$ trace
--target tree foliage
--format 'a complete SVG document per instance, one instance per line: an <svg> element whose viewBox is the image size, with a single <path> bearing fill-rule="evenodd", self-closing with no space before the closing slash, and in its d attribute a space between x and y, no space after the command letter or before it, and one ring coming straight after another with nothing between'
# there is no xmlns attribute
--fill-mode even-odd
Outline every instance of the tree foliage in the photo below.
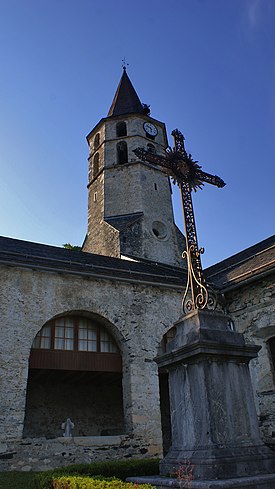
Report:
<svg viewBox="0 0 275 489"><path fill-rule="evenodd" d="M66 250L67 249L75 251L81 251L82 249L82 247L80 246L73 245L70 243L67 243L63 244L63 246Z"/></svg>

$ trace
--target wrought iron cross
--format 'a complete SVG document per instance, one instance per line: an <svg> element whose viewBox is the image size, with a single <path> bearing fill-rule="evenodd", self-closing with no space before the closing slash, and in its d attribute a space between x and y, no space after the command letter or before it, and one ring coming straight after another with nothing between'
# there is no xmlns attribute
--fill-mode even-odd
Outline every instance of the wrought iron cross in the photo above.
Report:
<svg viewBox="0 0 275 489"><path fill-rule="evenodd" d="M173 183L177 183L180 188L186 235L186 251L184 251L182 256L187 259L188 267L188 276L186 288L183 298L183 308L186 313L196 309L204 309L206 306L215 308L214 297L209 287L206 283L203 273L200 255L204 252L204 248L199 249L198 244L192 200L191 191L195 191L203 186L205 182L221 188L226 184L221 178L202 171L197 161L193 160L191 155L186 152L184 144L185 139L182 133L176 128L172 133L175 143L173 148L168 147L165 151L165 156L161 156L146 150L143 148L138 148L134 150L135 155L142 160L162 168L165 173L173 178Z"/></svg>

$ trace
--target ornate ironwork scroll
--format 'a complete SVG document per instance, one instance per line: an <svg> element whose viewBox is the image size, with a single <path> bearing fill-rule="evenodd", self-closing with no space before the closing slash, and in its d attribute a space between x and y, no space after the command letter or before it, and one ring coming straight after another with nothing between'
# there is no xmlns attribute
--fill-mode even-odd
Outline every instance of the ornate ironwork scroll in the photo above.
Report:
<svg viewBox="0 0 275 489"><path fill-rule="evenodd" d="M192 190L201 189L205 182L221 188L225 185L225 182L217 176L203 172L197 161L192 160L192 155L186 152L184 144L184 135L176 128L172 133L174 140L174 148L168 147L165 152L165 156L160 156L152 153L142 148L138 148L133 151L137 157L152 164L162 168L164 172L172 178L174 183L178 184L180 188L185 227L186 237L186 251L183 252L183 258L187 259L187 269L188 273L186 289L183 298L183 308L184 312L189 312L196 309L202 309L206 307L213 309L216 307L215 291L209 287L204 278L201 261L201 255L204 251L203 247L199 249L198 244L194 213L191 194Z"/></svg>

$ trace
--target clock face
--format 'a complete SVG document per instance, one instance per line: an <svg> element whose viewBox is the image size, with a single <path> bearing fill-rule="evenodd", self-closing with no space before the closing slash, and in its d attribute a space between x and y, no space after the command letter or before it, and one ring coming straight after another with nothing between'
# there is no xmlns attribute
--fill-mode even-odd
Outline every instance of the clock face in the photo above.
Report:
<svg viewBox="0 0 275 489"><path fill-rule="evenodd" d="M143 126L146 133L151 136L156 136L158 134L158 130L157 130L156 126L153 125L153 124L146 122L145 122Z"/></svg>

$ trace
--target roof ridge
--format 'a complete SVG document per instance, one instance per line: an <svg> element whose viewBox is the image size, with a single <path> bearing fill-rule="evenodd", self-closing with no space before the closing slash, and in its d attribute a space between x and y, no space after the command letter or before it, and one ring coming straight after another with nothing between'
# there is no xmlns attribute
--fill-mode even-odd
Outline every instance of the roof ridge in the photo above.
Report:
<svg viewBox="0 0 275 489"><path fill-rule="evenodd" d="M251 246L228 257L206 268L205 271L209 277L211 277L235 266L245 262L253 257L265 252L270 249L272 249L275 245L275 235L272 235L264 240ZM269 246L263 247L266 242L266 244L273 239ZM251 251L251 253L245 255L245 253L249 253L247 252ZM253 249L256 251L253 254ZM210 273L212 269L213 273ZM238 257L239 255L239 261L237 257ZM217 271L214 270L217 269Z"/></svg>

